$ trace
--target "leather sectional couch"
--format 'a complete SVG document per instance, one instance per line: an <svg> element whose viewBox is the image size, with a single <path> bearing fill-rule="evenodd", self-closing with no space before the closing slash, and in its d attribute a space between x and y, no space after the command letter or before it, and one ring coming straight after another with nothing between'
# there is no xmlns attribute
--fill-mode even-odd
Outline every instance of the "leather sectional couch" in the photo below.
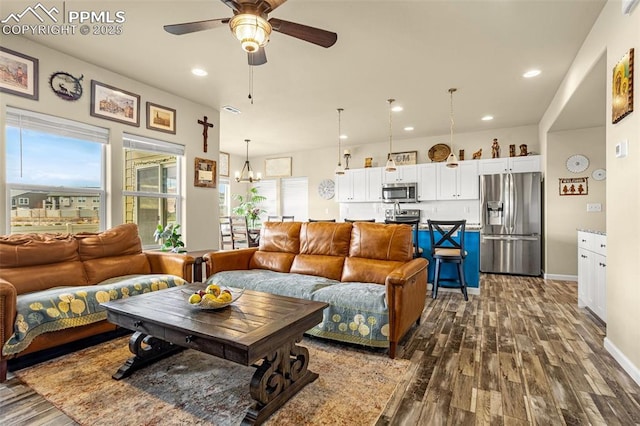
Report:
<svg viewBox="0 0 640 426"><path fill-rule="evenodd" d="M106 311L99 306L101 302L183 284L191 279L193 260L190 256L159 252L143 252L136 224L124 224L101 233L65 234L17 234L0 237L0 341L2 345L2 354L0 358L0 381L6 381L8 359L77 340L117 328L106 321Z"/></svg>
<svg viewBox="0 0 640 426"><path fill-rule="evenodd" d="M397 345L413 324L419 321L425 304L428 260L421 258L413 259L412 228L405 225L358 222L352 223L302 222L265 222L262 227L259 248L214 252L204 256L207 267L207 282L330 303L323 313L323 321L306 334L373 347L389 347L389 357L395 357Z"/></svg>

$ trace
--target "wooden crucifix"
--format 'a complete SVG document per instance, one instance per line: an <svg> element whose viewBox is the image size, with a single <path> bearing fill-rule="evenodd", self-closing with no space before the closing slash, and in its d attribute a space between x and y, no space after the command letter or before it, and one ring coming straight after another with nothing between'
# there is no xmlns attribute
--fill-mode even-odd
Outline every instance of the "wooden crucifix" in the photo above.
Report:
<svg viewBox="0 0 640 426"><path fill-rule="evenodd" d="M203 126L203 150L206 154L207 151L208 131L208 129L213 127L215 126L211 123L207 122L208 117L204 115L203 120L197 119L198 124L204 125Z"/></svg>

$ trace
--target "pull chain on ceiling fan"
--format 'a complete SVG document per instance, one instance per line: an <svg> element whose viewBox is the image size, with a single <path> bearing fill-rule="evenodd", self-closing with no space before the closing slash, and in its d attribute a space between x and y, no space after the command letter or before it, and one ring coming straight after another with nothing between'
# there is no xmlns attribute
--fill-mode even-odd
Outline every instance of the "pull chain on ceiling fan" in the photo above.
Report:
<svg viewBox="0 0 640 426"><path fill-rule="evenodd" d="M264 48L272 31L280 33L327 48L332 46L337 40L337 34L329 31L275 18L268 19L268 14L284 3L287 0L220 0L233 10L234 16L230 18L223 18L168 25L164 26L165 31L177 35L182 35L216 28L227 24L234 35L240 42L243 49L247 52L249 65L254 66L263 64L267 62L266 55Z"/></svg>

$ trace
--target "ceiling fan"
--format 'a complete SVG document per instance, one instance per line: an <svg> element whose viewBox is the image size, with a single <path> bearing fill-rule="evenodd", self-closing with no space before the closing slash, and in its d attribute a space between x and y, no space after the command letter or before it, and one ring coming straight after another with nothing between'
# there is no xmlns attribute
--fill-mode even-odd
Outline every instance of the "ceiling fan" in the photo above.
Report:
<svg viewBox="0 0 640 426"><path fill-rule="evenodd" d="M168 25L164 26L165 31L177 35L181 35L216 28L228 24L233 34L241 43L242 47L248 54L249 65L261 65L267 62L266 55L264 48L272 31L278 32L327 48L332 46L337 40L337 34L332 32L296 23L275 18L267 19L267 15L285 2L287 0L220 0L226 5L232 9L234 16L230 18L223 18Z"/></svg>

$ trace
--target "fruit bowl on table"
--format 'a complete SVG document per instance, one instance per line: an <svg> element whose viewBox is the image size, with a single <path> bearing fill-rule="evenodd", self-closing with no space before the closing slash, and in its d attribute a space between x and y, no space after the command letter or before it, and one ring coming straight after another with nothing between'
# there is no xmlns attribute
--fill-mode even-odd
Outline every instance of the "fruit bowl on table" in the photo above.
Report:
<svg viewBox="0 0 640 426"><path fill-rule="evenodd" d="M205 289L193 292L194 291L183 291L189 295L187 301L191 306L205 310L214 310L223 308L230 305L241 297L244 292L244 289L239 289L222 286L218 286L214 284L209 286Z"/></svg>

